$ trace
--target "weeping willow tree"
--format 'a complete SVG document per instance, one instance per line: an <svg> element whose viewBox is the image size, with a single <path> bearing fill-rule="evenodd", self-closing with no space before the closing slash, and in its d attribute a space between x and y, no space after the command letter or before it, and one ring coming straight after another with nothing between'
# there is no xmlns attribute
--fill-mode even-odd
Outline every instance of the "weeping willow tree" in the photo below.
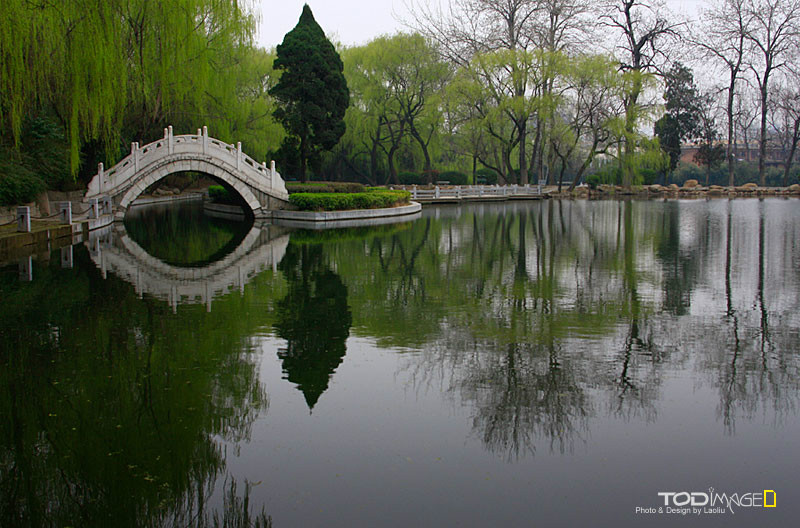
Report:
<svg viewBox="0 0 800 528"><path fill-rule="evenodd" d="M43 111L52 112L63 127L68 141L71 173L76 174L81 161L81 147L88 143L95 143L107 162L115 161L122 143L132 139L149 140L157 136L167 123L191 130L204 123L229 132L241 123L252 125L253 115L239 116L233 124L223 110L233 105L228 101L244 93L246 101L255 101L241 85L242 63L254 58L253 43L256 23L249 1L220 2L215 0L78 0L67 2L46 2L42 0L3 0L3 15L0 22L0 140L19 147L25 120ZM269 116L269 112L255 108L255 115ZM257 88L264 80L248 77ZM264 106L265 88L259 104Z"/></svg>

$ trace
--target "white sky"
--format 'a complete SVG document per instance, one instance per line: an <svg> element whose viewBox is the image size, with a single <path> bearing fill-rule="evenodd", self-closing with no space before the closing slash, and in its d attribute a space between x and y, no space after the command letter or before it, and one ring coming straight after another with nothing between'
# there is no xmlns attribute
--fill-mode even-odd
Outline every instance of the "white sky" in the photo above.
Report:
<svg viewBox="0 0 800 528"><path fill-rule="evenodd" d="M269 48L281 43L284 35L296 25L305 3L309 4L317 21L329 37L346 45L361 45L382 34L392 34L404 28L397 18L409 18L404 0L261 0L256 2L256 9L260 9L261 22L259 27L258 42L262 47ZM707 0L667 0L668 6L677 13L686 16L695 16L698 7L707 4Z"/></svg>

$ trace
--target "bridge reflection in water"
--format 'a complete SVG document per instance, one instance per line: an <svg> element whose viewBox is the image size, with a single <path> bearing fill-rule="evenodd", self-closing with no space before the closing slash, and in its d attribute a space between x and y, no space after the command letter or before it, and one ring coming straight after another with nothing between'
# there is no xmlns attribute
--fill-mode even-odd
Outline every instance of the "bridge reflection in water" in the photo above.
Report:
<svg viewBox="0 0 800 528"><path fill-rule="evenodd" d="M123 224L118 223L103 229L91 232L86 243L89 249L90 258L101 271L103 278L110 272L133 285L140 298L146 294L168 302L175 314L178 304L204 304L210 313L213 297L239 290L243 294L245 285L256 276L267 269L277 270L277 265L284 257L289 240L289 229L264 222L256 221L236 248L219 260L197 267L183 267L167 263L150 254L132 238Z"/></svg>

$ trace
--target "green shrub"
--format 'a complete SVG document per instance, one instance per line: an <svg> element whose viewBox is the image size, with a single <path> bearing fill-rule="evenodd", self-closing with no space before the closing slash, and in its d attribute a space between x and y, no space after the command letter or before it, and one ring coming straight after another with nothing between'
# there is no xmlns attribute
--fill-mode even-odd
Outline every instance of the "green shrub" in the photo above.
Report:
<svg viewBox="0 0 800 528"><path fill-rule="evenodd" d="M639 170L643 185L650 185L656 183L661 175L659 171L655 169L646 167Z"/></svg>
<svg viewBox="0 0 800 528"><path fill-rule="evenodd" d="M222 204L233 205L241 205L241 199L237 193L221 185L213 185L208 188L209 197L213 202Z"/></svg>
<svg viewBox="0 0 800 528"><path fill-rule="evenodd" d="M446 171L439 174L438 179L440 181L446 181L453 185L469 185L469 176L461 172L457 171Z"/></svg>
<svg viewBox="0 0 800 528"><path fill-rule="evenodd" d="M299 183L286 184L288 194L299 193L356 193L364 191L364 187L361 183L349 182L310 182L303 184Z"/></svg>
<svg viewBox="0 0 800 528"><path fill-rule="evenodd" d="M617 164L607 164L597 171L591 174L586 177L586 182L590 187L594 188L599 185L604 184L618 184L621 180L621 170Z"/></svg>
<svg viewBox="0 0 800 528"><path fill-rule="evenodd" d="M23 167L0 162L0 204L5 206L25 204L33 201L39 193L43 192L46 188L46 184L42 179Z"/></svg>
<svg viewBox="0 0 800 528"><path fill-rule="evenodd" d="M686 181L692 179L699 181L704 181L704 175L699 166L692 163L679 162L671 177L670 183L674 183L680 186Z"/></svg>
<svg viewBox="0 0 800 528"><path fill-rule="evenodd" d="M421 175L422 179L425 184L430 183L434 183L440 179L439 175L439 171L435 170L436 169L432 169L428 171L424 171Z"/></svg>
<svg viewBox="0 0 800 528"><path fill-rule="evenodd" d="M398 175L398 181L403 185L422 185L427 184L427 180L423 178L423 176L417 173L411 172L400 172Z"/></svg>
<svg viewBox="0 0 800 528"><path fill-rule="evenodd" d="M497 172L491 169L483 167L476 171L477 184L495 185L498 181L498 177Z"/></svg>
<svg viewBox="0 0 800 528"><path fill-rule="evenodd" d="M374 188L360 193L296 193L290 195L289 201L299 209L305 211L327 211L357 209L385 208L408 203L410 198L410 193L406 191L379 189Z"/></svg>

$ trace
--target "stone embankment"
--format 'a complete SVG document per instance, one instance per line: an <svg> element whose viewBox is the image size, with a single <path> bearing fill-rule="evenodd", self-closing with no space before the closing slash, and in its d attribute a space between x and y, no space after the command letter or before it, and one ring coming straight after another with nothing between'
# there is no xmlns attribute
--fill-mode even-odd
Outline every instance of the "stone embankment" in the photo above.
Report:
<svg viewBox="0 0 800 528"><path fill-rule="evenodd" d="M553 192L551 197L572 198L604 198L630 196L639 198L658 197L673 198L746 197L789 196L800 197L800 184L795 184L788 187L760 187L754 183L747 183L739 186L727 187L712 185L707 187L699 185L698 180L688 180L681 186L673 184L667 186L657 185L635 186L630 189L613 185L600 185L594 189L587 187L578 187L571 191L564 189L559 193Z"/></svg>

